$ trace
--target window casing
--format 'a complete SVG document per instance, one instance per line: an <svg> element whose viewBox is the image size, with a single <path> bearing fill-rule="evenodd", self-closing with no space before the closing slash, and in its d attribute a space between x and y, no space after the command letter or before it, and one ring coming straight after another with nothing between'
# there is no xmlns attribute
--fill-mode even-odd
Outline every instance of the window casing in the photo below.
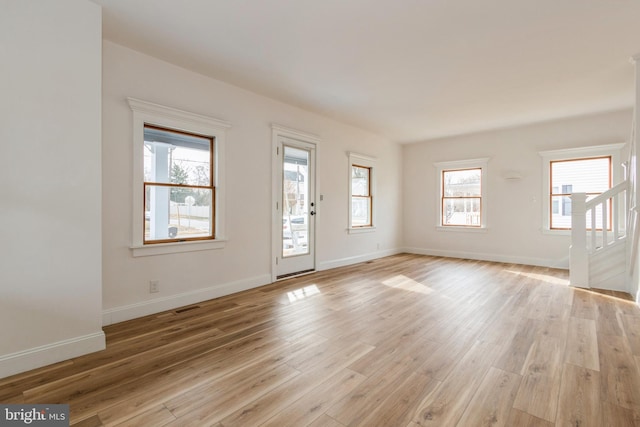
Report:
<svg viewBox="0 0 640 427"><path fill-rule="evenodd" d="M132 240L131 249L134 257L217 249L225 247L225 150L226 130L231 127L228 123L217 119L128 97L128 102L133 114L133 125ZM172 160L169 153L171 146L175 147L172 154L182 151L182 166L171 171L169 167ZM158 190L170 193L152 201L151 193ZM171 230L172 222L177 222L180 214L180 225L186 229ZM207 217L207 200L211 198L211 212L203 225L202 219ZM162 147L157 153L151 153L152 148ZM151 168L161 168L159 175ZM193 233L199 224L202 231ZM152 220L154 224L154 232L150 232ZM189 174L185 169L193 169ZM157 141L144 141L157 138Z"/></svg>
<svg viewBox="0 0 640 427"><path fill-rule="evenodd" d="M482 221L482 168L473 168L471 169L443 170L441 180L442 184L441 195L441 226L481 227Z"/></svg>
<svg viewBox="0 0 640 427"><path fill-rule="evenodd" d="M565 149L538 152L542 159L542 195L541 199L542 217L541 231L546 234L570 234L571 225L570 221L571 209L571 201L568 195L575 192L593 193L587 199L589 200L622 180L621 151L625 147L624 143L611 144ZM578 180L565 178L559 179L557 167L566 167L577 170L577 175L584 175L584 164L570 163L584 161L591 162L597 159L608 164L608 169L602 168L607 173L608 177L600 181L607 181L605 186L601 184L588 186ZM553 171L556 178L552 180L552 166L557 169ZM591 224L590 214L587 216L587 224ZM596 213L596 220L600 214Z"/></svg>
<svg viewBox="0 0 640 427"><path fill-rule="evenodd" d="M375 207L376 203L375 188L375 169L376 159L372 157L361 154L353 153L348 153L349 157L349 204L348 229L349 233L367 232L375 230Z"/></svg>
<svg viewBox="0 0 640 427"><path fill-rule="evenodd" d="M488 158L475 159L435 163L439 188L438 194L439 198L436 205L438 210L438 218L437 229L444 231L486 231L486 181Z"/></svg>
<svg viewBox="0 0 640 427"><path fill-rule="evenodd" d="M612 187L612 159L610 155L601 157L557 160L550 161L549 174L550 189L549 198L551 209L549 217L550 221L549 228L553 230L571 230L571 194L575 192L586 193L588 201ZM601 212L596 212L596 224L602 224ZM609 222L611 221L611 206L607 206L607 211ZM588 216L586 224L591 224L591 220Z"/></svg>

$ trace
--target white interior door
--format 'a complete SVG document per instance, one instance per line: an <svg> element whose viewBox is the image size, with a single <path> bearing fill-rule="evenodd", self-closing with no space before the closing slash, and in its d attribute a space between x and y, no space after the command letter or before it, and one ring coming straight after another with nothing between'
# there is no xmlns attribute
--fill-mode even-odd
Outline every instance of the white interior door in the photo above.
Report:
<svg viewBox="0 0 640 427"><path fill-rule="evenodd" d="M274 223L275 275L275 280L315 271L315 216L316 212L315 189L315 144L285 137L279 135L275 152L276 158L274 162L275 171L274 180L276 184L274 190L275 208Z"/></svg>

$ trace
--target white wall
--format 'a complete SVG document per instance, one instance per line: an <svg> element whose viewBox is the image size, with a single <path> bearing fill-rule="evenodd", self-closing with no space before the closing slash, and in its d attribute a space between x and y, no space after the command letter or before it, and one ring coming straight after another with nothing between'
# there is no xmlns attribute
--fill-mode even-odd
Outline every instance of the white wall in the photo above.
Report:
<svg viewBox="0 0 640 427"><path fill-rule="evenodd" d="M105 324L268 283L271 272L271 124L275 123L319 136L322 140L318 147L317 170L317 192L324 195L324 202L319 202L317 222L317 261L320 269L385 255L399 249L401 240L401 148L378 136L258 95L170 64L105 40L103 48L103 269ZM127 96L221 119L232 123L226 139L226 211L226 236L229 240L225 249L135 258L131 255L132 190L132 115L126 101ZM348 199L348 150L378 157L378 230L374 233L347 235ZM152 295L148 292L150 280L160 280L160 292Z"/></svg>
<svg viewBox="0 0 640 427"><path fill-rule="evenodd" d="M1 377L104 348L104 335L101 330L101 162L100 156L101 127L101 8L85 0L60 0L56 1L12 0L3 2L0 22L0 182L0 373Z"/></svg>
<svg viewBox="0 0 640 427"><path fill-rule="evenodd" d="M632 158L630 162L632 168L631 172L632 196L631 206L636 205L640 199L640 164L637 159L640 154L640 135L638 126L640 123L640 56L636 56L634 60L635 82L635 102L636 106L633 119L635 126L633 145L630 149ZM632 272L629 292L635 300L638 305L640 305L640 247L639 249L640 242L634 237L640 235L639 224L640 219L636 218L633 230L634 234L630 246L632 255L635 251L635 258L631 260L631 266ZM633 247L634 241L636 246Z"/></svg>
<svg viewBox="0 0 640 427"><path fill-rule="evenodd" d="M551 235L542 233L542 163L539 151L626 142L631 131L631 110L604 114L442 139L404 146L403 154L404 170L404 247L410 252L568 268L570 235ZM439 200L438 178L433 163L438 162L471 159L489 157L484 203L487 210L487 233L437 231ZM505 180L501 175L506 169L522 172L523 179L514 181Z"/></svg>

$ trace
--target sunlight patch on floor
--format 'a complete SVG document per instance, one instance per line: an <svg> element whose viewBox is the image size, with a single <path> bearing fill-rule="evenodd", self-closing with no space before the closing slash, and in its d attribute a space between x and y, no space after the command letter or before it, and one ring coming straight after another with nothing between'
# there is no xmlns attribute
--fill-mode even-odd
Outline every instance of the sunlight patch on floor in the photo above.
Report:
<svg viewBox="0 0 640 427"><path fill-rule="evenodd" d="M398 275L381 282L386 286L393 288L425 294L426 295L435 292L431 288L406 276L402 275Z"/></svg>
<svg viewBox="0 0 640 427"><path fill-rule="evenodd" d="M569 279L563 279L556 277L548 275L536 273L529 273L518 271L504 270L507 272L516 275L521 275L525 277L540 281L552 284L563 285L569 285Z"/></svg>
<svg viewBox="0 0 640 427"><path fill-rule="evenodd" d="M315 284L311 285L302 288L287 292L287 296L289 300L289 302L293 302L307 298L314 295L320 294L320 291Z"/></svg>

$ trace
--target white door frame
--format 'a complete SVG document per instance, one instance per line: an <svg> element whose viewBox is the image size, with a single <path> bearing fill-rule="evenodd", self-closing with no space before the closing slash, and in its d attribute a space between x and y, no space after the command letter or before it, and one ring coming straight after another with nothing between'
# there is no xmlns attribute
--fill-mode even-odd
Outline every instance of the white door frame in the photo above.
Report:
<svg viewBox="0 0 640 427"><path fill-rule="evenodd" d="M277 280L278 272L278 262L281 256L280 252L282 229L282 215L281 211L282 207L282 194L279 190L282 178L281 171L281 159L278 153L281 138L286 138L315 146L315 156L317 160L318 144L321 142L320 137L276 124L272 124L272 225L272 257L271 279L273 283ZM317 163L313 168L315 190L317 194L316 171ZM318 265L317 264L314 246L313 251L314 261L314 266ZM315 238L309 240L311 241L315 247ZM315 212L317 210L317 201L316 206Z"/></svg>

